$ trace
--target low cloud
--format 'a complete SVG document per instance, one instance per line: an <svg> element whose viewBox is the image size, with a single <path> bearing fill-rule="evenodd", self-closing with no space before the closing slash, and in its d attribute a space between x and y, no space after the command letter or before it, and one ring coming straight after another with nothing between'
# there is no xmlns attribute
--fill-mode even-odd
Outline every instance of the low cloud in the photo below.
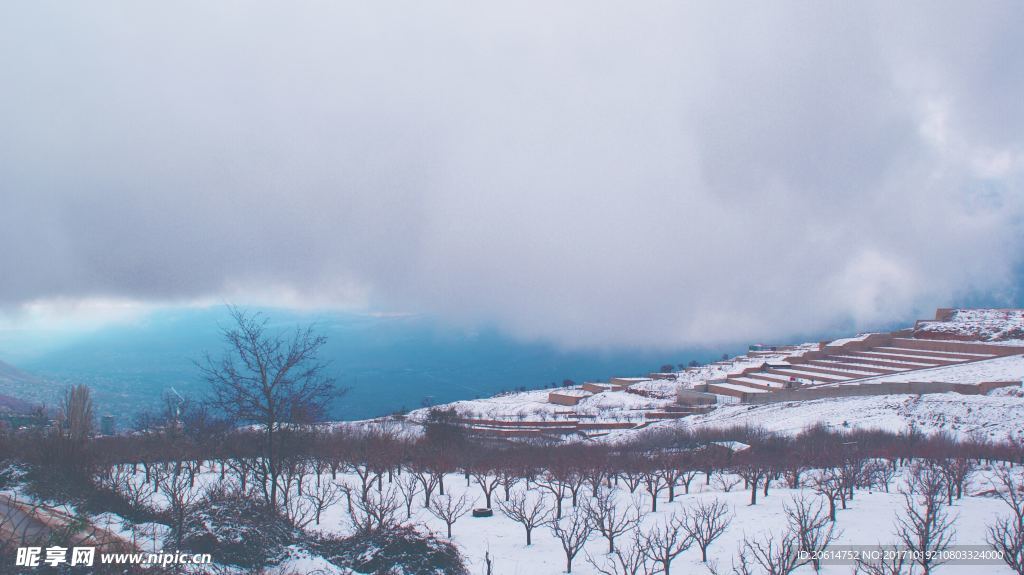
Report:
<svg viewBox="0 0 1024 575"><path fill-rule="evenodd" d="M517 2L500 5L465 2L188 2L163 5L115 2L75 6L40 1L0 7L0 242L0 308L16 309L30 302L83 299L177 302L224 299L433 312L456 321L493 323L519 336L551 340L567 346L665 345L777 338L827 329L868 327L927 314L931 308L962 301L1013 302L1020 256L1024 146L1024 42L1014 24L1024 19L1024 6L1015 3L927 4L855 3L688 6L675 2Z"/></svg>

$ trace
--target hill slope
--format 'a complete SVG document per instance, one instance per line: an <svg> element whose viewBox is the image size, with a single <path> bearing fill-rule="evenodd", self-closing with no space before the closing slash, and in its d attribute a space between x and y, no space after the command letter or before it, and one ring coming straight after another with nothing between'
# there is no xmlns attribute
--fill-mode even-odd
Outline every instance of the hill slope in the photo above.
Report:
<svg viewBox="0 0 1024 575"><path fill-rule="evenodd" d="M45 399L54 393L53 386L50 382L21 370L0 360L0 410L9 410L19 412L25 412L30 410L35 402Z"/></svg>

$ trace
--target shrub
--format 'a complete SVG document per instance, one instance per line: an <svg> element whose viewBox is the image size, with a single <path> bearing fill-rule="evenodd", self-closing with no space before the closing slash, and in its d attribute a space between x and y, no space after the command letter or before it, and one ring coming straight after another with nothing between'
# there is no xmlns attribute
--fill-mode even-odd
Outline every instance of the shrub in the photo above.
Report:
<svg viewBox="0 0 1024 575"><path fill-rule="evenodd" d="M405 575L469 575L463 560L455 546L432 535L423 535L408 525L388 530L358 533L349 537L321 539L314 544L315 551L333 564L364 573L401 573Z"/></svg>
<svg viewBox="0 0 1024 575"><path fill-rule="evenodd" d="M184 547L196 553L209 553L220 563L236 565L247 568L258 568L277 563L284 558L287 546L305 539L303 533L291 525L288 520L260 499L224 489L213 489L200 503L194 515L185 526L182 543Z"/></svg>

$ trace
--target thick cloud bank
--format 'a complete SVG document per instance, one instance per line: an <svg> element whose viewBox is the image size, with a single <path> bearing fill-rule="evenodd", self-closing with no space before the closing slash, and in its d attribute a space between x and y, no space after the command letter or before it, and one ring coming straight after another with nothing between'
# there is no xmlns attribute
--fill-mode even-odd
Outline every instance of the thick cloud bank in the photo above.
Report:
<svg viewBox="0 0 1024 575"><path fill-rule="evenodd" d="M1024 135L1023 3L857 3L505 2L45 2L4 2L0 15L0 308L48 299L113 298L147 301L263 298L310 305L366 304L378 308L436 312L459 320L494 322L514 333L574 345L687 343L759 338L913 317L937 305L977 297L996 302L1014 297L1014 271L1022 254Z"/></svg>

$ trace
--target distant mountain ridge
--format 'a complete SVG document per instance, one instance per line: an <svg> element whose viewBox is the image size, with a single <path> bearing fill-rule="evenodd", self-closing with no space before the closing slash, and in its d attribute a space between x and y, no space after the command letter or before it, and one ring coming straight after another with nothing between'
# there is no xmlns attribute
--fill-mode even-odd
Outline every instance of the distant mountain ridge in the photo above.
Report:
<svg viewBox="0 0 1024 575"><path fill-rule="evenodd" d="M32 409L36 401L51 393L53 385L44 379L21 370L0 360L0 411L6 409L17 412L26 412Z"/></svg>

